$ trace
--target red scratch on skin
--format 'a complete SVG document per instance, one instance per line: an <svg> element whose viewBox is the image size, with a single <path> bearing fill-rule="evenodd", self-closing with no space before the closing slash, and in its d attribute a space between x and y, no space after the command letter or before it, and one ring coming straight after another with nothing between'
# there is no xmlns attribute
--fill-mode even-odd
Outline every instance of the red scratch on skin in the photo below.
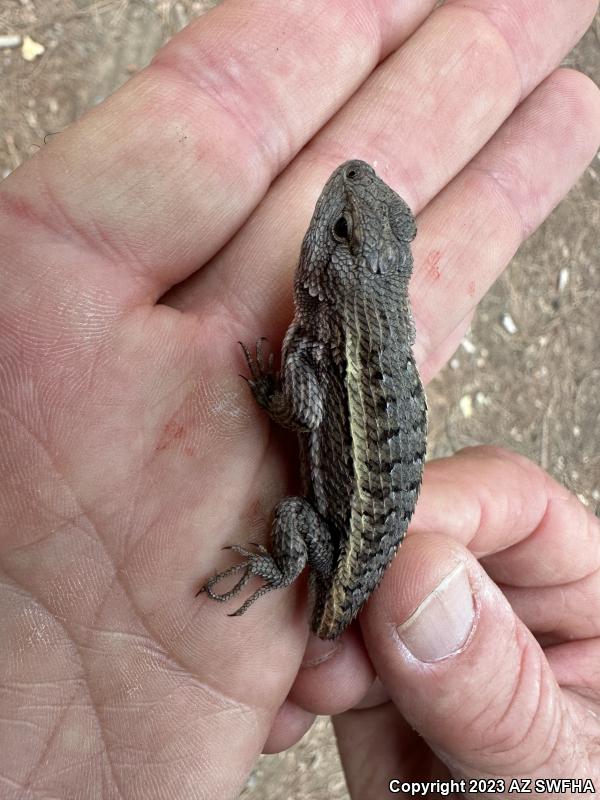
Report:
<svg viewBox="0 0 600 800"><path fill-rule="evenodd" d="M185 431L184 426L178 423L171 421L165 425L163 434L156 448L158 450L164 450L173 440L182 438Z"/></svg>
<svg viewBox="0 0 600 800"><path fill-rule="evenodd" d="M21 223L31 226L48 225L47 220L42 219L33 205L26 197L11 194L7 191L0 196L0 216L3 218L12 218Z"/></svg>
<svg viewBox="0 0 600 800"><path fill-rule="evenodd" d="M432 278L436 281L441 276L441 272L439 268L439 264L441 257L441 251L437 250L432 250L427 257L426 261L427 269Z"/></svg>
<svg viewBox="0 0 600 800"><path fill-rule="evenodd" d="M476 288L476 285L474 280L470 280L467 286L467 291L470 297L474 297Z"/></svg>

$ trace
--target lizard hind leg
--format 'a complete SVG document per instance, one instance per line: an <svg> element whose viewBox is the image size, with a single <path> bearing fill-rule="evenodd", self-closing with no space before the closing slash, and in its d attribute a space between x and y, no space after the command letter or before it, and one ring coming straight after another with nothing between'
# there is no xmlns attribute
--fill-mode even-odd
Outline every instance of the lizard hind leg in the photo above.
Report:
<svg viewBox="0 0 600 800"><path fill-rule="evenodd" d="M260 597L272 590L288 586L298 577L307 564L321 575L329 574L332 566L332 549L330 536L324 523L306 499L297 497L287 497L276 506L271 537L272 541L271 553L263 545L253 544L257 552L250 551L247 546L233 545L224 549L231 549L243 557L241 562L210 578L198 593L206 592L210 598L222 602L238 595L251 578L255 576L262 579L264 583L230 616L241 616ZM214 587L222 580L239 572L243 573L240 579L230 590L220 593L215 592Z"/></svg>
<svg viewBox="0 0 600 800"><path fill-rule="evenodd" d="M237 595L250 579L253 573L248 563L242 563L234 566L215 576L207 582L205 586L201 588L198 594L204 591L213 599L219 601L225 601ZM266 584L258 589L234 612L227 616L241 616L257 599L273 589L279 588L278 584ZM220 594L214 592L212 587L222 579L243 570L244 574L231 590ZM238 546L232 546L226 549L232 549L241 554L251 557L255 555L245 548ZM261 550L266 550L261 546Z"/></svg>
<svg viewBox="0 0 600 800"><path fill-rule="evenodd" d="M273 533L275 551L273 555L261 544L250 543L259 552L254 552L247 547L239 545L232 545L224 548L235 552L244 557L243 561L210 578L197 594L206 592L211 599L222 602L237 596L253 576L263 579L264 583L231 616L240 616L261 596L272 590L287 586L300 574L306 563L306 550L303 540L299 539L293 556L288 552L281 552L277 545L281 541L276 522ZM236 584L226 592L218 593L213 589L216 585L230 576L240 572L244 573ZM288 537L285 533L282 537L287 541Z"/></svg>

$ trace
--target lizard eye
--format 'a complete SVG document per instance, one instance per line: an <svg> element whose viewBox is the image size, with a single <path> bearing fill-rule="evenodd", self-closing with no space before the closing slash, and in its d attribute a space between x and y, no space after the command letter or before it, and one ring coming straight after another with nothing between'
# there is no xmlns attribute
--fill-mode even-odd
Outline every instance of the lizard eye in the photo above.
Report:
<svg viewBox="0 0 600 800"><path fill-rule="evenodd" d="M334 237L337 241L341 242L345 241L349 241L350 237L350 231L348 221L346 217L342 216L337 220L333 226L332 231Z"/></svg>

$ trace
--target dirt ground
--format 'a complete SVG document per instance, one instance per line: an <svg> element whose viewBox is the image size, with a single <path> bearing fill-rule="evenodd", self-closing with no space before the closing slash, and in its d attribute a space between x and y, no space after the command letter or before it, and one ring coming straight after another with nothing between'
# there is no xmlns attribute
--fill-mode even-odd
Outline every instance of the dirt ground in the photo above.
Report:
<svg viewBox="0 0 600 800"><path fill-rule="evenodd" d="M575 188L523 247L483 301L469 332L448 366L427 389L431 413L430 456L445 455L472 443L497 443L515 449L540 464L599 514L600 502L600 156L595 159ZM193 18L217 2L192 0L0 0L0 177L4 177L43 145L45 134L60 131L147 63L162 43ZM285 754L261 758L242 795L243 799L296 798L341 800L348 797L329 721L322 718L301 742ZM600 17L566 61L600 83Z"/></svg>

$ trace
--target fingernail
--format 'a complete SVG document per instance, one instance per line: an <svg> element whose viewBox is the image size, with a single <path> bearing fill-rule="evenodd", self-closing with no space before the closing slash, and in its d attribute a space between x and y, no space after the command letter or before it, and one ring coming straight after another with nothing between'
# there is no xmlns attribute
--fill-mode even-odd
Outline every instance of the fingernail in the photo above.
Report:
<svg viewBox="0 0 600 800"><path fill-rule="evenodd" d="M308 668L317 666L333 657L337 653L340 648L340 640L322 640L314 635L310 635L308 640L304 658L302 662L302 668Z"/></svg>
<svg viewBox="0 0 600 800"><path fill-rule="evenodd" d="M459 563L422 602L406 621L399 626L397 630L404 644L417 659L423 662L430 662L442 659L458 651L465 643L472 629L475 613L472 592L464 563Z"/></svg>

